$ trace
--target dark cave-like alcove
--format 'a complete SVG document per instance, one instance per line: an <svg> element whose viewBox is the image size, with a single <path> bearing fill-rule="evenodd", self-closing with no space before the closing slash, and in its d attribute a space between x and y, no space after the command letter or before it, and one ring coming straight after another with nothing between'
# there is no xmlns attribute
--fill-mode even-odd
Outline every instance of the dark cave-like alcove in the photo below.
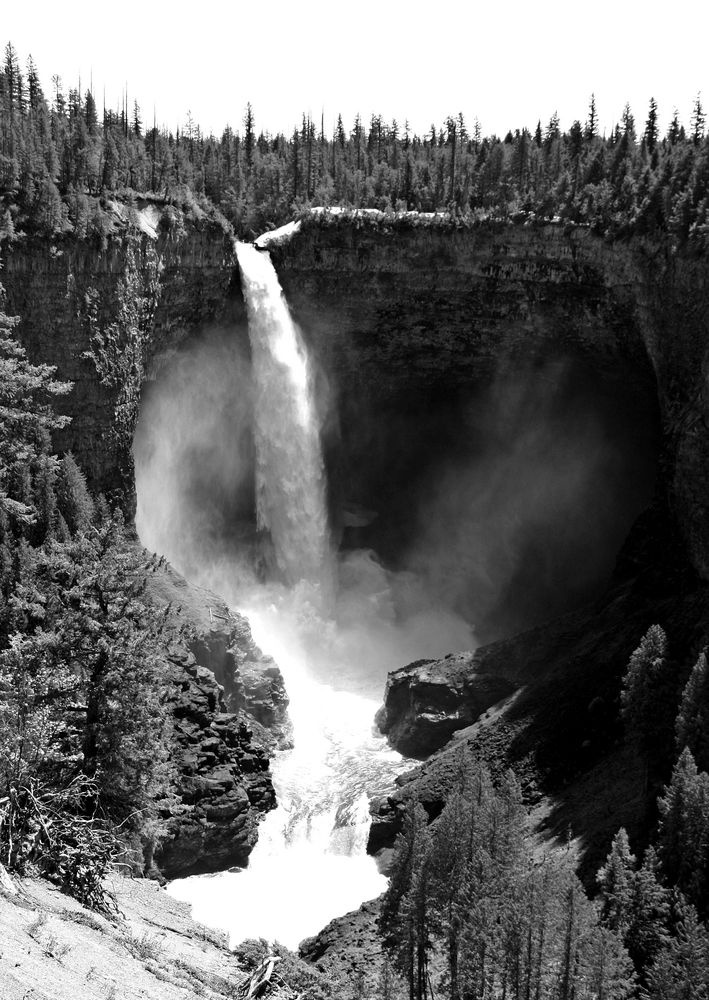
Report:
<svg viewBox="0 0 709 1000"><path fill-rule="evenodd" d="M339 520L341 547L371 547L388 567L418 573L432 597L473 623L480 641L489 641L555 617L601 594L612 575L616 557L637 515L651 503L656 485L660 433L660 420L652 371L632 365L597 368L586 356L563 354L531 358L502 366L493 379L478 383L402 386L398 392L351 393L341 386L337 391L337 412L326 447L335 512L346 510Z"/></svg>

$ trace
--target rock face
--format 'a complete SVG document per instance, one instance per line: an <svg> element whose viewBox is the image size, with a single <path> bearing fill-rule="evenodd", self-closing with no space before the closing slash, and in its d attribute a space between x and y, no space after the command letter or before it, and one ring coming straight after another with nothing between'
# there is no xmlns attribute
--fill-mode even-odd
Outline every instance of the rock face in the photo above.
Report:
<svg viewBox="0 0 709 1000"><path fill-rule="evenodd" d="M472 724L485 710L514 691L516 684L499 672L485 669L486 664L472 653L462 652L436 660L418 661L388 674L384 696L384 704L377 714L375 722L392 746L405 756L422 759L444 746L455 731Z"/></svg>
<svg viewBox="0 0 709 1000"><path fill-rule="evenodd" d="M3 277L9 313L22 316L18 334L33 360L56 365L59 377L75 385L61 405L73 423L54 440L58 450L72 450L93 489L109 494L119 490L126 494L128 508L133 487L131 449L133 429L143 380L149 376L153 358L211 324L241 325L247 334L231 236L218 221L203 219L183 220L177 226L158 225L155 238L118 217L113 233L102 247L93 241L70 238L54 240L23 239L2 248Z"/></svg>
<svg viewBox="0 0 709 1000"><path fill-rule="evenodd" d="M178 647L170 651L173 685L172 709L178 746L177 759L176 805L165 813L168 834L154 858L165 877L173 878L245 865L256 841L259 815L275 807L275 796L269 772L268 754L252 741L252 733L237 713L227 712L223 692L210 670L198 664L190 653Z"/></svg>
<svg viewBox="0 0 709 1000"><path fill-rule="evenodd" d="M362 449L363 414L373 423L397 413L415 421L435 395L490 381L503 367L556 353L580 357L604 377L648 396L663 422L663 451L658 465L695 569L709 577L709 436L704 429L709 410L702 374L709 359L709 273L703 261L679 257L660 243L641 240L607 242L587 229L549 225L486 224L458 229L408 224L386 226L320 217L306 220L290 241L271 250L290 307L301 324L320 375L320 396L326 399L330 480L335 493L354 500L353 481L371 475L380 480L391 474L391 451L383 441L380 456ZM8 311L22 316L19 334L34 359L58 365L58 375L76 385L63 404L74 420L56 443L60 449L72 448L95 489L132 489L130 412L155 359L210 323L228 324L246 341L247 330L231 235L217 222L202 218L174 226L157 224L157 238L120 225L105 247L71 238L55 243L21 240L2 251ZM128 386L121 365L110 367L129 345L139 347L137 375ZM138 303L133 319L139 342L126 336L125 303ZM102 335L108 368L97 363L96 332ZM365 495L363 506L379 509Z"/></svg>
<svg viewBox="0 0 709 1000"><path fill-rule="evenodd" d="M167 833L154 858L163 875L170 878L244 865L256 841L260 817L276 804L269 768L269 756L276 747L286 745L289 739L288 702L280 672L271 657L264 656L254 643L247 621L230 611L216 595L189 584L167 565L148 577L148 599L162 607L168 604L181 638L169 649L170 698L176 742L175 802L163 813Z"/></svg>
<svg viewBox="0 0 709 1000"><path fill-rule="evenodd" d="M672 500L672 510L694 566L704 578L709 577L709 404L703 376L709 362L709 272L704 261L677 257L668 246L645 240L607 242L587 229L552 225L483 224L459 230L403 223L374 226L363 220L324 219L306 220L300 231L272 253L286 296L320 366L324 395L329 394L330 429L333 439L332 477L343 494L377 510L376 497L356 495L355 482L370 465L382 494L396 449L383 442L381 463L370 441L361 442L368 420L394 428L403 414L415 439L421 418L436 395L464 391L530 359L559 356L580 358L593 372L625 393L635 390L645 397L649 421L654 410L662 422L661 487Z"/></svg>

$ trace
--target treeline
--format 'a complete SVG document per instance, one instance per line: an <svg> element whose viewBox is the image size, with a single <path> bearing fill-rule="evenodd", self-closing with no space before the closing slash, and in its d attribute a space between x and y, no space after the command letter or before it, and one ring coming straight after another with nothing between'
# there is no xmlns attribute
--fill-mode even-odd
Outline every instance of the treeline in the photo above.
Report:
<svg viewBox="0 0 709 1000"><path fill-rule="evenodd" d="M633 852L625 829L620 829L597 876L597 895L591 901L576 877L570 857L557 853L543 855L532 839L519 785L511 772L495 787L485 766L468 755L461 758L459 772L442 813L431 823L421 804L409 801L403 829L396 844L390 884L381 909L380 930L388 961L379 995L393 998L402 984L410 1000L432 996L463 1000L505 997L511 1000L624 1000L706 1000L709 995L709 796L709 670L705 648L688 674L671 658L666 634L657 624L648 630L630 659L622 684L621 713L628 741L641 761L646 796L655 802L651 841L640 860Z"/></svg>
<svg viewBox="0 0 709 1000"><path fill-rule="evenodd" d="M151 196L200 213L215 206L240 235L252 234L287 220L307 205L367 207L386 211L447 211L464 217L477 213L502 218L564 219L617 237L633 233L668 233L676 244L702 253L706 245L709 150L701 101L697 98L686 129L676 112L666 133L661 135L656 101L638 121L627 105L611 135L600 135L594 98L585 114L564 131L556 114L533 130L519 129L502 137L485 136L458 113L419 137L407 125L376 116L346 124L339 115L332 133L305 115L288 136L257 129L252 105L247 106L241 131L226 127L221 136L205 135L189 114L184 128L171 132L146 123L136 102L117 111L99 107L92 91L65 90L56 76L49 100L43 92L31 58L23 71L13 46L7 43L0 80L0 233L11 239L20 232L37 231L53 237L67 233L106 236L105 199L111 194Z"/></svg>
<svg viewBox="0 0 709 1000"><path fill-rule="evenodd" d="M170 795L172 730L164 696L168 680L164 649L171 636L166 614L148 605L143 596L150 563L127 536L120 514L90 495L83 475L70 454L60 459L50 453L50 432L68 420L54 414L53 404L70 386L54 380L54 368L31 364L13 334L18 320L3 313L3 291L0 285L0 864L20 873L45 875L88 905L104 909L109 903L102 880L118 857L138 870L161 832L159 807Z"/></svg>

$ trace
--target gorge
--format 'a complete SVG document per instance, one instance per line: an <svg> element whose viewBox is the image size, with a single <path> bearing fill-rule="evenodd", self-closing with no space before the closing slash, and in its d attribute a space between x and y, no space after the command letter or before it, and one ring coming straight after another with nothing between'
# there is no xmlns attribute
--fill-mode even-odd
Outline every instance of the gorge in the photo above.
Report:
<svg viewBox="0 0 709 1000"><path fill-rule="evenodd" d="M600 844L619 824L618 812L586 823L567 788L615 754L617 700L621 673L642 632L659 615L682 624L688 652L704 618L703 599L709 554L705 363L707 288L704 268L647 239L605 242L585 227L484 222L469 227L442 220L312 214L292 238L269 252L308 349L323 441L329 513L347 599L336 611L347 635L328 636L319 660L312 643L306 651L322 681L340 652L340 673L375 712L387 672L425 656L449 693L452 671L440 657L484 643L464 666L465 693L453 692L449 718L472 701L476 710L399 744L402 751L424 757L509 694L523 693L469 737L485 752L486 740L502 763L520 763L531 802L540 788L561 796L551 833L569 823ZM256 607L237 599L264 576L291 574L260 536L257 509L259 461L252 444L254 410L249 373L257 352L249 344L246 306L230 237L217 222L207 220L170 231L155 204L138 206L156 225L139 227L117 219L117 236L99 251L80 242L18 244L6 258L3 276L10 311L22 315L21 336L32 356L55 365L76 387L63 403L74 419L56 445L74 452L97 490L122 493L129 514L135 501L131 448L137 451L140 532L141 457L158 478L168 473L146 428L168 427L206 411L178 452L187 504L158 517L158 528L186 545L177 559L163 537L140 536L194 582L208 585L244 610L263 649L274 632L272 610L300 619L313 602L301 590L294 607L277 585ZM380 793L370 847L391 845L409 780L392 794L387 787L399 765L379 741L371 752L389 760L383 779L362 775L350 806L361 824L361 791ZM441 710L440 698L426 703L426 676L390 680L386 712L411 730L410 704L423 726ZM452 767L443 754L415 780L432 815ZM252 577L234 582L232 554L247 550ZM182 859L168 874L189 874L210 864ZM323 619L312 617L313 632L323 631ZM210 577L199 576L206 552ZM285 669L287 643L276 660ZM132 423L142 411L134 445Z"/></svg>

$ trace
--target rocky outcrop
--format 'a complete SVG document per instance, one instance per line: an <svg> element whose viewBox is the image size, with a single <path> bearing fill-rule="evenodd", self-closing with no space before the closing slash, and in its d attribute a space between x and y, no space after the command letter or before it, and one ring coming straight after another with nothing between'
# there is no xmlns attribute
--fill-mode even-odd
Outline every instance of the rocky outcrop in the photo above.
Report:
<svg viewBox="0 0 709 1000"><path fill-rule="evenodd" d="M147 598L160 607L168 606L177 638L168 651L170 686L169 702L174 720L175 752L174 801L162 811L167 833L154 856L161 873L170 878L245 865L257 838L259 819L276 804L269 768L269 754L289 741L288 703L282 677L271 657L264 656L254 642L247 622L214 594L189 584L167 564L162 564L148 578Z"/></svg>
<svg viewBox="0 0 709 1000"><path fill-rule="evenodd" d="M418 661L390 673L386 683L383 706L377 714L375 722L392 746L405 756L422 759L444 746L455 731L471 725L486 709L515 691L515 682L497 670L491 670L484 659L468 652L461 652L436 660Z"/></svg>
<svg viewBox="0 0 709 1000"><path fill-rule="evenodd" d="M168 834L155 854L155 861L166 878L173 878L245 865L257 838L257 828L261 814L275 807L275 796L270 776L268 755L264 749L253 743L251 731L237 713L227 712L222 690L210 670L199 665L191 654L179 646L170 650L173 692L170 699L176 740L176 804L163 812Z"/></svg>
<svg viewBox="0 0 709 1000"><path fill-rule="evenodd" d="M380 899L364 902L360 908L332 921L314 937L304 940L299 947L299 956L325 975L328 982L333 985L342 984L344 994L348 985L354 986L360 996L377 996L382 985L383 970L386 963L382 948L382 942L378 926L380 910Z"/></svg>

